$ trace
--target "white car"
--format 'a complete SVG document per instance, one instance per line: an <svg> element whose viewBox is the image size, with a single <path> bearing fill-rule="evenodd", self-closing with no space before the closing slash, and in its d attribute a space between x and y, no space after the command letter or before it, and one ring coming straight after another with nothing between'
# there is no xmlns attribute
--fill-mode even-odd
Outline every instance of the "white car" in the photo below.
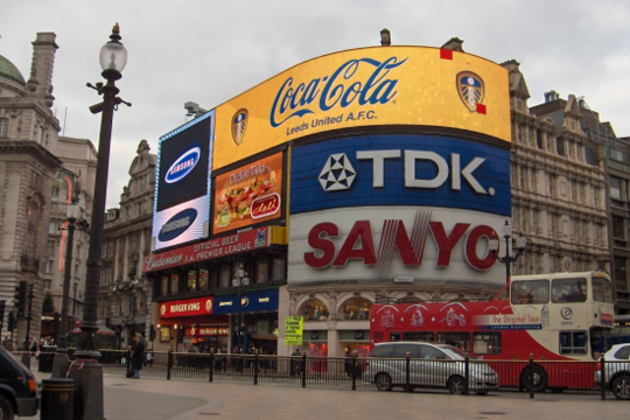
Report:
<svg viewBox="0 0 630 420"><path fill-rule="evenodd" d="M626 400L630 399L630 343L614 344L604 355L605 375L604 382L606 383L617 399ZM595 381L598 385L602 383L601 372L601 366L595 373Z"/></svg>
<svg viewBox="0 0 630 420"><path fill-rule="evenodd" d="M396 386L415 388L419 387L438 388L446 388L452 393L464 393L466 388L466 358L469 357L468 372L468 385L470 390L478 394L486 394L488 391L498 389L499 379L495 371L489 366L481 361L473 359L464 351L450 345L433 343L409 342L377 343L368 356L364 374L364 378L375 384L379 391L389 391ZM410 357L408 374L406 357L407 353Z"/></svg>

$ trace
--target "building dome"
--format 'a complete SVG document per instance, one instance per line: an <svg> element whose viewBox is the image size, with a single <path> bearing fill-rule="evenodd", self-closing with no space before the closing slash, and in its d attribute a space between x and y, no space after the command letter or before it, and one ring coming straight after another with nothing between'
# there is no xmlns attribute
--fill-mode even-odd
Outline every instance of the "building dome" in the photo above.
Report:
<svg viewBox="0 0 630 420"><path fill-rule="evenodd" d="M4 57L0 55L0 77L8 79L26 88L26 82L24 78L20 72L14 64L10 61Z"/></svg>

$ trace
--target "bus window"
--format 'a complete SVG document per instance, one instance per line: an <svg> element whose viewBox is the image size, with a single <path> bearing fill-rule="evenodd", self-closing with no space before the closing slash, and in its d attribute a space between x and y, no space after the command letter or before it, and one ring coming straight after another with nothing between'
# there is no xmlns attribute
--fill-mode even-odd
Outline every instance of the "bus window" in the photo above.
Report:
<svg viewBox="0 0 630 420"><path fill-rule="evenodd" d="M524 281L513 281L511 284L511 300L512 304L537 304L548 303L549 299L549 284L548 280L528 280Z"/></svg>
<svg viewBox="0 0 630 420"><path fill-rule="evenodd" d="M464 350L469 351L469 347L470 335L468 332L438 332L437 337L439 343L449 344Z"/></svg>
<svg viewBox="0 0 630 420"><path fill-rule="evenodd" d="M585 302L587 297L586 292L586 278L565 278L563 279L554 279L552 283L552 300L554 303L569 302Z"/></svg>
<svg viewBox="0 0 630 420"><path fill-rule="evenodd" d="M560 331L560 354L587 354L587 335L586 331Z"/></svg>
<svg viewBox="0 0 630 420"><path fill-rule="evenodd" d="M609 329L600 327L590 327L590 334L591 356L596 360L608 350L612 345L612 339L611 334Z"/></svg>
<svg viewBox="0 0 630 420"><path fill-rule="evenodd" d="M484 332L474 332L473 335L473 353L478 355L491 354L501 354L501 332L494 332L490 333Z"/></svg>
<svg viewBox="0 0 630 420"><path fill-rule="evenodd" d="M424 332L412 331L408 331L403 333L403 340L406 341L417 341L434 342L434 337L433 332Z"/></svg>
<svg viewBox="0 0 630 420"><path fill-rule="evenodd" d="M396 341L400 341L401 339L401 333L399 332L391 332L390 335L390 341L392 342Z"/></svg>
<svg viewBox="0 0 630 420"><path fill-rule="evenodd" d="M599 302L613 303L613 295L611 282L606 279L599 277L593 277L591 281L592 282L592 286L593 300Z"/></svg>

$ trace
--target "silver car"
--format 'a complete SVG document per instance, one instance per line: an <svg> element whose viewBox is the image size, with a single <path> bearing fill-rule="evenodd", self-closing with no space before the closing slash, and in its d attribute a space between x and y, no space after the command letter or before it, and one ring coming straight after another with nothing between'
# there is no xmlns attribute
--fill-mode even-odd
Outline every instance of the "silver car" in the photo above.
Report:
<svg viewBox="0 0 630 420"><path fill-rule="evenodd" d="M446 388L452 393L464 393L466 389L466 358L469 358L468 371L468 389L478 394L485 394L489 391L497 389L499 385L499 377L492 368L481 361L472 358L466 352L451 345L419 342L395 342L376 344L368 356L364 374L364 378L374 383L379 391L388 391L397 386L405 388L409 386L412 390L417 387L440 388ZM407 366L406 357L409 353L409 381L407 385Z"/></svg>
<svg viewBox="0 0 630 420"><path fill-rule="evenodd" d="M630 343L614 344L604 355L605 376L604 380L617 399L626 400L630 399ZM602 381L601 374L601 367L595 373L595 382L600 385Z"/></svg>

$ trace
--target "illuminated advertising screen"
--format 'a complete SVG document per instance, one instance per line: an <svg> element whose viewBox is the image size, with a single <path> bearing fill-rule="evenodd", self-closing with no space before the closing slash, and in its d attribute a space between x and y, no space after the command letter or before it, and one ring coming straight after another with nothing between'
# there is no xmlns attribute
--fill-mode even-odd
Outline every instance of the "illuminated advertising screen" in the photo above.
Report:
<svg viewBox="0 0 630 420"><path fill-rule="evenodd" d="M405 46L388 46L348 50L319 57L297 65L260 84L216 108L216 149L213 159L213 168L217 169L281 144L314 134L349 128L383 126L424 126L469 131L504 142L511 142L508 71L504 67L480 57L461 52L436 48Z"/></svg>
<svg viewBox="0 0 630 420"><path fill-rule="evenodd" d="M291 149L291 177L290 214L344 207L408 205L413 206L433 206L465 209L493 213L508 217L511 213L510 157L509 149L447 136L411 134L373 134L316 142Z"/></svg>
<svg viewBox="0 0 630 420"><path fill-rule="evenodd" d="M283 152L278 152L215 177L215 190L213 212L213 233L216 234L253 225L259 223L273 221L282 217L284 204L282 196L283 188Z"/></svg>
<svg viewBox="0 0 630 420"><path fill-rule="evenodd" d="M214 111L211 111L160 138L156 173L152 243L152 250L158 250L178 245L208 236L210 191L211 157L213 149Z"/></svg>

